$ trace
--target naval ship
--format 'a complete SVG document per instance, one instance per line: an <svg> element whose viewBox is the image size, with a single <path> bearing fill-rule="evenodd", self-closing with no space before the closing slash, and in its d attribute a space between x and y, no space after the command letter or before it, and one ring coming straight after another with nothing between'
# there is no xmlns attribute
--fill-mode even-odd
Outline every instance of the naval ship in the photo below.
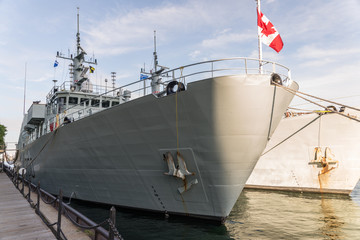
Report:
<svg viewBox="0 0 360 240"><path fill-rule="evenodd" d="M222 221L229 215L257 161L291 101L294 95L278 87L274 83L298 90L298 84L291 79L290 71L287 67L274 62L249 58L230 58L199 62L171 69L159 65L155 45L153 70L149 72L142 71L142 78L119 87L94 85L86 74L97 61L92 62L85 59L86 53L81 46L78 21L76 56L66 56L58 52L57 57L71 61L71 79L60 84L54 79L54 86L46 96L46 103L33 102L24 118L18 144L19 157L18 162L26 171L26 177L33 182L41 181L41 187L53 194L58 194L61 188L65 197L135 209Z"/></svg>
<svg viewBox="0 0 360 240"><path fill-rule="evenodd" d="M293 191L325 193L350 194L360 179L360 149L357 145L360 140L360 126L359 122L360 116L358 111L344 107L338 109L334 106L330 106L331 111L324 111L300 112L288 111L273 135L246 184L246 188L254 188Z"/></svg>

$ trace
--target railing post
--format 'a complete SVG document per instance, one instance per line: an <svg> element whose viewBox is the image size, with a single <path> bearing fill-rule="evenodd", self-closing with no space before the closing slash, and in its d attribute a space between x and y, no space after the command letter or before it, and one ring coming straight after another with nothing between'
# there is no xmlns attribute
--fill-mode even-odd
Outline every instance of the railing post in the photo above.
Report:
<svg viewBox="0 0 360 240"><path fill-rule="evenodd" d="M60 188L59 194L59 198L58 213L57 229L57 239L60 239L61 226L61 222L62 206L62 191Z"/></svg>
<svg viewBox="0 0 360 240"><path fill-rule="evenodd" d="M213 66L213 62L211 62L211 76L213 79L213 73L214 69Z"/></svg>
<svg viewBox="0 0 360 240"><path fill-rule="evenodd" d="M245 74L248 74L247 67L247 59L246 58L244 59L245 63Z"/></svg>
<svg viewBox="0 0 360 240"><path fill-rule="evenodd" d="M110 210L110 215L109 232L109 240L114 240L114 234L113 227L115 227L116 219L116 210L114 206L112 206Z"/></svg>
<svg viewBox="0 0 360 240"><path fill-rule="evenodd" d="M18 189L19 189L19 185L18 180L19 176L17 171L15 179L16 187Z"/></svg>
<svg viewBox="0 0 360 240"><path fill-rule="evenodd" d="M40 186L40 181L38 181L37 190L37 203L36 210L39 215L40 213L40 193L41 195Z"/></svg>
<svg viewBox="0 0 360 240"><path fill-rule="evenodd" d="M23 170L21 174L22 178L22 185L21 192L23 195L24 197L24 172Z"/></svg>
<svg viewBox="0 0 360 240"><path fill-rule="evenodd" d="M9 171L11 178L11 179L14 184L14 167L13 169L9 169Z"/></svg>
<svg viewBox="0 0 360 240"><path fill-rule="evenodd" d="M31 193L31 181L29 178L28 185L28 195L27 196L28 198L27 199L29 203L31 199L30 195Z"/></svg>
<svg viewBox="0 0 360 240"><path fill-rule="evenodd" d="M272 66L272 70L274 74L276 71L276 65L273 61Z"/></svg>

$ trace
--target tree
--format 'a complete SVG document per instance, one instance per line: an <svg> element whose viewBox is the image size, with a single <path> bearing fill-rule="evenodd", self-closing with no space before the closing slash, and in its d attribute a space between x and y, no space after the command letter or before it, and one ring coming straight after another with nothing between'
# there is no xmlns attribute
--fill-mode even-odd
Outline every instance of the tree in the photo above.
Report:
<svg viewBox="0 0 360 240"><path fill-rule="evenodd" d="M7 129L4 125L0 124L0 149L2 149L5 145L5 138L4 140L7 130Z"/></svg>

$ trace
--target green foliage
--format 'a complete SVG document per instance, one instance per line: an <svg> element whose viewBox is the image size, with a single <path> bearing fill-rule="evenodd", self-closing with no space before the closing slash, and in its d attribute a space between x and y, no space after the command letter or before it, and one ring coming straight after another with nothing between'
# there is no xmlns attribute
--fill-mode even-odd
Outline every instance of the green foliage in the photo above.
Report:
<svg viewBox="0 0 360 240"><path fill-rule="evenodd" d="M5 144L5 137L7 130L5 126L1 124L0 125L0 149L2 149Z"/></svg>

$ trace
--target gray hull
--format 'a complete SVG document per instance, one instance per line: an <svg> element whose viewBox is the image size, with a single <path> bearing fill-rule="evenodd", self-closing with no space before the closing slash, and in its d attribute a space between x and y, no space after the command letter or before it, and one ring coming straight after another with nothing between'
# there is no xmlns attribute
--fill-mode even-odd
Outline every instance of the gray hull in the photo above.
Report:
<svg viewBox="0 0 360 240"><path fill-rule="evenodd" d="M274 131L294 95L270 85L270 76L254 74L220 77L189 83L186 91L160 98L150 95L119 105L61 127L54 131L39 138L21 150L23 162L34 182L40 181L43 188L56 195L61 188L66 196L72 195L78 199L127 207L216 219L222 219L228 216L266 144L270 126L270 134ZM185 180L164 174L169 171L166 163L163 159L163 154L170 152L175 156L177 150L183 155L188 170L195 174L187 176ZM293 81L290 87L294 89L299 87ZM178 193L180 188L187 189L182 194ZM273 106L274 92L275 101Z"/></svg>
<svg viewBox="0 0 360 240"><path fill-rule="evenodd" d="M257 188L279 190L302 191L324 193L336 193L349 194L355 187L360 177L360 149L358 145L360 138L360 124L357 122L334 113L323 115L314 122L292 137L277 147L262 156L259 160L247 183L247 187L252 188ZM286 118L281 121L266 149L265 152L301 128L314 119L318 117L317 113ZM327 147L330 151L327 165L318 164L314 164L315 153L314 149L319 146L325 158L325 150Z"/></svg>

